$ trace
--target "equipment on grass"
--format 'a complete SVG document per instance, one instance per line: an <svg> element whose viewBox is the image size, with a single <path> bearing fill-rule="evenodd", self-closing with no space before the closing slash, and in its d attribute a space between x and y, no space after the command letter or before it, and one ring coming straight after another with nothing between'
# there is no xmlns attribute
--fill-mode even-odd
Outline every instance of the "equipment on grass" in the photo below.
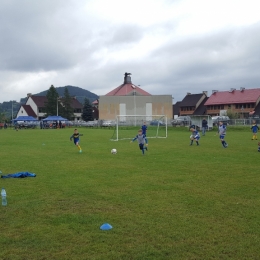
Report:
<svg viewBox="0 0 260 260"><path fill-rule="evenodd" d="M145 123L147 127L147 131L146 134L147 138L167 138L167 124L168 126L167 117L164 115L117 115L116 118L116 126L112 137L111 138L112 141L116 141L120 140L131 139L136 135L139 129L141 129L144 124Z"/></svg>
<svg viewBox="0 0 260 260"><path fill-rule="evenodd" d="M111 150L111 154L116 154L117 152L117 150L115 148Z"/></svg>
<svg viewBox="0 0 260 260"><path fill-rule="evenodd" d="M99 227L101 228L99 229L104 230L109 230L113 228L109 223L105 223Z"/></svg>

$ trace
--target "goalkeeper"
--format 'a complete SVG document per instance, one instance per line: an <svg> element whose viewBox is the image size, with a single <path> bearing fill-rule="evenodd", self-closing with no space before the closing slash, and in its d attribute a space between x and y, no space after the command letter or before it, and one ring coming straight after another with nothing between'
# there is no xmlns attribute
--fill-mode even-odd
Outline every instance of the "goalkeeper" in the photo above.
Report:
<svg viewBox="0 0 260 260"><path fill-rule="evenodd" d="M146 137L142 132L142 129L139 129L138 131L138 135L136 135L136 137L132 139L133 140L129 143L135 142L133 141L138 140L139 147L142 152L143 156L144 154L145 149L147 152L148 150L147 145L148 147L148 141Z"/></svg>

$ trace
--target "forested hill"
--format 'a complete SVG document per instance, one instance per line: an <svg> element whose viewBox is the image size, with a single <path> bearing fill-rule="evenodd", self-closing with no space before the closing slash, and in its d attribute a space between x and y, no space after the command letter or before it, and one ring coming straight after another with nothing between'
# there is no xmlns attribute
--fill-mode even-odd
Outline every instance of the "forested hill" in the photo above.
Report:
<svg viewBox="0 0 260 260"><path fill-rule="evenodd" d="M69 92L70 96L76 96L76 97L83 105L85 97L86 98L89 99L90 102L92 102L99 98L99 96L87 90L83 89L82 88L68 85L69 86L59 87L57 87L56 90L58 92L59 96L64 96L64 93L65 87L67 87ZM48 89L37 94L33 94L33 95L38 96L46 96Z"/></svg>
<svg viewBox="0 0 260 260"><path fill-rule="evenodd" d="M56 89L59 95L60 96L64 96L64 93L65 87L67 87L69 92L70 96L76 96L80 103L84 104L84 102L85 98L89 99L90 103L94 101L99 98L99 96L87 90L77 87L73 86L65 86L63 87L57 87ZM7 118L11 118L12 113L15 118L17 116L16 115L21 105L21 104L25 104L27 100L27 97L25 97L20 99L20 102L13 101L5 101L7 102L0 103L0 123L1 121L1 116L4 112L5 117ZM32 95L41 96L46 96L48 89L37 94L32 93Z"/></svg>

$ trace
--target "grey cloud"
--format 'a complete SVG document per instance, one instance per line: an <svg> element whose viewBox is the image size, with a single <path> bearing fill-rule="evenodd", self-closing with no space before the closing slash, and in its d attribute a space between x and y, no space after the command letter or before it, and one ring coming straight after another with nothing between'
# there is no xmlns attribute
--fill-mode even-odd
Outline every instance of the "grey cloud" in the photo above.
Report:
<svg viewBox="0 0 260 260"><path fill-rule="evenodd" d="M260 65L259 51L260 41L259 33L260 29L260 23L250 27L231 29L225 31L187 39L180 41L173 41L166 44L150 54L142 65L142 80L149 85L155 85L160 84L164 89L168 89L170 93L184 90L183 96L186 94L186 90L190 91L203 90L221 89L226 90L232 87L240 88L245 86L249 88L259 87L259 76L258 69ZM157 94L161 91L157 89Z"/></svg>
<svg viewBox="0 0 260 260"><path fill-rule="evenodd" d="M64 33L59 31L68 29L63 23L59 13L62 6L63 1L50 1L1 1L0 18L0 32L1 36L0 45L0 56L1 54L0 68L6 70L28 71L43 70L49 70L65 68L71 66L73 63L73 56L68 44L64 44L68 39Z"/></svg>

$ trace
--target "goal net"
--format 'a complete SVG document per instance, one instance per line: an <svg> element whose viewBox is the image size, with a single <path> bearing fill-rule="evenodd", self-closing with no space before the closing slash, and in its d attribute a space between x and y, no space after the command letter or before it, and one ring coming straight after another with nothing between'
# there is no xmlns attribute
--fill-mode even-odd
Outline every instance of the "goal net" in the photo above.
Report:
<svg viewBox="0 0 260 260"><path fill-rule="evenodd" d="M167 136L167 117L164 115L150 115L152 116L144 115L119 115L117 116L116 117L116 124L114 132L112 138L111 136L111 140L115 141L134 138L137 135L139 128L140 130L145 123L147 127L147 131L146 134L147 138L166 138Z"/></svg>

